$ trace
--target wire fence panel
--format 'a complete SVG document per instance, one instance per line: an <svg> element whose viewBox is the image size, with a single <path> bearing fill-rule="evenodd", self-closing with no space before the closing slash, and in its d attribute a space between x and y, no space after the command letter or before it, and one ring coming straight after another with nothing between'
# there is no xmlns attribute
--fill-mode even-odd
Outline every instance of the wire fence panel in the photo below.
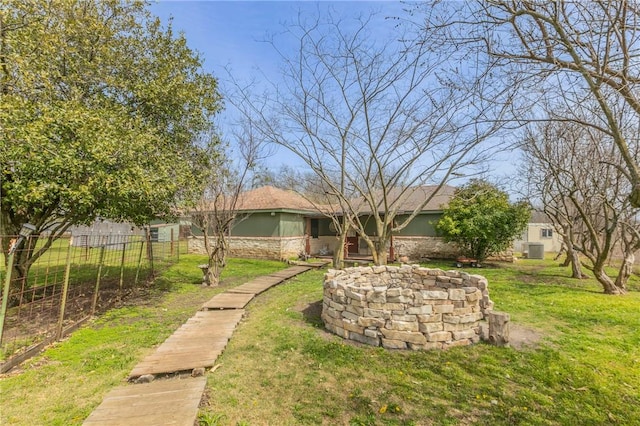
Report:
<svg viewBox="0 0 640 426"><path fill-rule="evenodd" d="M143 236L112 236L76 235L56 240L29 268L24 266L24 260L30 252L35 252L44 245L44 239L29 239L0 264L0 274L3 291L1 298L4 308L0 317L0 369L3 373L16 364L38 352L43 346L60 338L92 316L108 309L124 299L136 289L148 284L155 274L178 260L180 248L179 241L153 242Z"/></svg>

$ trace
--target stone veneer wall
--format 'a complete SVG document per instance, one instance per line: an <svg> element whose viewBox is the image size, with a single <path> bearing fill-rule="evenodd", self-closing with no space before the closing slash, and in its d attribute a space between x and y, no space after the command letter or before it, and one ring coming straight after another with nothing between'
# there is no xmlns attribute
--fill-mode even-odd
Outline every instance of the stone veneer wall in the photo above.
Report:
<svg viewBox="0 0 640 426"><path fill-rule="evenodd" d="M467 345L480 341L480 322L493 307L488 291L488 282L484 277L453 270L449 271L424 268L417 265L402 266L380 266L347 268L343 270L330 270L325 274L322 318L327 329L344 338L375 346L396 349L443 349L453 346Z"/></svg>
<svg viewBox="0 0 640 426"><path fill-rule="evenodd" d="M460 253L459 249L455 244L447 243L442 237L414 236L394 236L394 246L396 255L401 256L407 256L411 259L418 260L425 258L429 258L448 259L457 257Z"/></svg>
<svg viewBox="0 0 640 426"><path fill-rule="evenodd" d="M292 257L296 257L299 253L305 249L305 237L236 237L230 236L228 240L229 242L229 255L233 257L279 260L283 260ZM188 253L206 254L203 237L189 237L188 242Z"/></svg>

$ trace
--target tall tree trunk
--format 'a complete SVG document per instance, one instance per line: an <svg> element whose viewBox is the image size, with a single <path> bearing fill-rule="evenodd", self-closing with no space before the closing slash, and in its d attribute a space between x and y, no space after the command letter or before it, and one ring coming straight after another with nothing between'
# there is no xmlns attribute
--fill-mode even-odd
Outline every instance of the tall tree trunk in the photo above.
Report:
<svg viewBox="0 0 640 426"><path fill-rule="evenodd" d="M616 278L615 285L626 293L626 284L633 272L633 267L635 260L635 255L632 253L627 253L624 258L617 277Z"/></svg>
<svg viewBox="0 0 640 426"><path fill-rule="evenodd" d="M343 230L337 238L338 240L336 246L334 250L333 261L333 268L338 269L344 269L344 264L345 248L347 232Z"/></svg>
<svg viewBox="0 0 640 426"><path fill-rule="evenodd" d="M604 262L599 260L594 266L593 271L594 275L597 280L602 286L605 294L615 295L619 295L626 294L626 288L622 288L617 285L606 273L604 269Z"/></svg>
<svg viewBox="0 0 640 426"><path fill-rule="evenodd" d="M388 250L387 246L386 241L382 240L383 239L378 239L374 245L374 265L386 265L388 260Z"/></svg>

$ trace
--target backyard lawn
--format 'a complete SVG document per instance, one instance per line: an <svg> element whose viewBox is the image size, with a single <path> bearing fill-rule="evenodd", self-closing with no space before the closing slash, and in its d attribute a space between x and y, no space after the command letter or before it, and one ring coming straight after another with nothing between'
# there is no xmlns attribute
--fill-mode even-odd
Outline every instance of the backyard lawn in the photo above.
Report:
<svg viewBox="0 0 640 426"><path fill-rule="evenodd" d="M595 281L566 279L569 271L549 261L523 261L513 265L501 264L470 272L485 274L496 309L510 313L514 330L528 338L519 348L498 348L483 344L434 352L390 351L347 342L324 331L319 317L322 295L322 271L311 271L261 295L248 306L247 313L218 362L220 367L208 375L208 386L199 417L202 425L392 424L405 425L565 425L640 424L640 276L632 277L631 292L625 296L604 296ZM221 289L204 289L199 286L201 256L184 256L158 280L158 291L142 303L115 309L23 366L21 371L1 378L2 396L1 424L32 425L80 425L110 389L121 384L133 366L163 340L211 296L254 275L266 274L286 265L277 262L231 261ZM445 264L426 264L428 267L450 267Z"/></svg>

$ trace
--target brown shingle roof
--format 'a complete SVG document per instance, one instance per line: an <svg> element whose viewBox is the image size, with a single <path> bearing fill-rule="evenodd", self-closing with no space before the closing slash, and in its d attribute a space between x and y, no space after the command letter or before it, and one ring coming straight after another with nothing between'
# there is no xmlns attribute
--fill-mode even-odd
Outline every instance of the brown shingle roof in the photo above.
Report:
<svg viewBox="0 0 640 426"><path fill-rule="evenodd" d="M237 210L287 210L297 210L317 212L318 210L313 204L297 193L293 191L276 188L272 186L265 186L242 193L239 198L237 206Z"/></svg>
<svg viewBox="0 0 640 426"><path fill-rule="evenodd" d="M411 212L422 205L426 199L436 191L438 187L435 185L425 185L425 186L405 188L392 188L387 195L388 204L393 205L397 203L399 204L398 212ZM444 185L422 209L422 211L440 211L447 204L454 193L455 187ZM360 199L360 213L370 213L370 209L369 205ZM382 192L375 195L378 202L379 211L383 210L382 206L383 202Z"/></svg>

